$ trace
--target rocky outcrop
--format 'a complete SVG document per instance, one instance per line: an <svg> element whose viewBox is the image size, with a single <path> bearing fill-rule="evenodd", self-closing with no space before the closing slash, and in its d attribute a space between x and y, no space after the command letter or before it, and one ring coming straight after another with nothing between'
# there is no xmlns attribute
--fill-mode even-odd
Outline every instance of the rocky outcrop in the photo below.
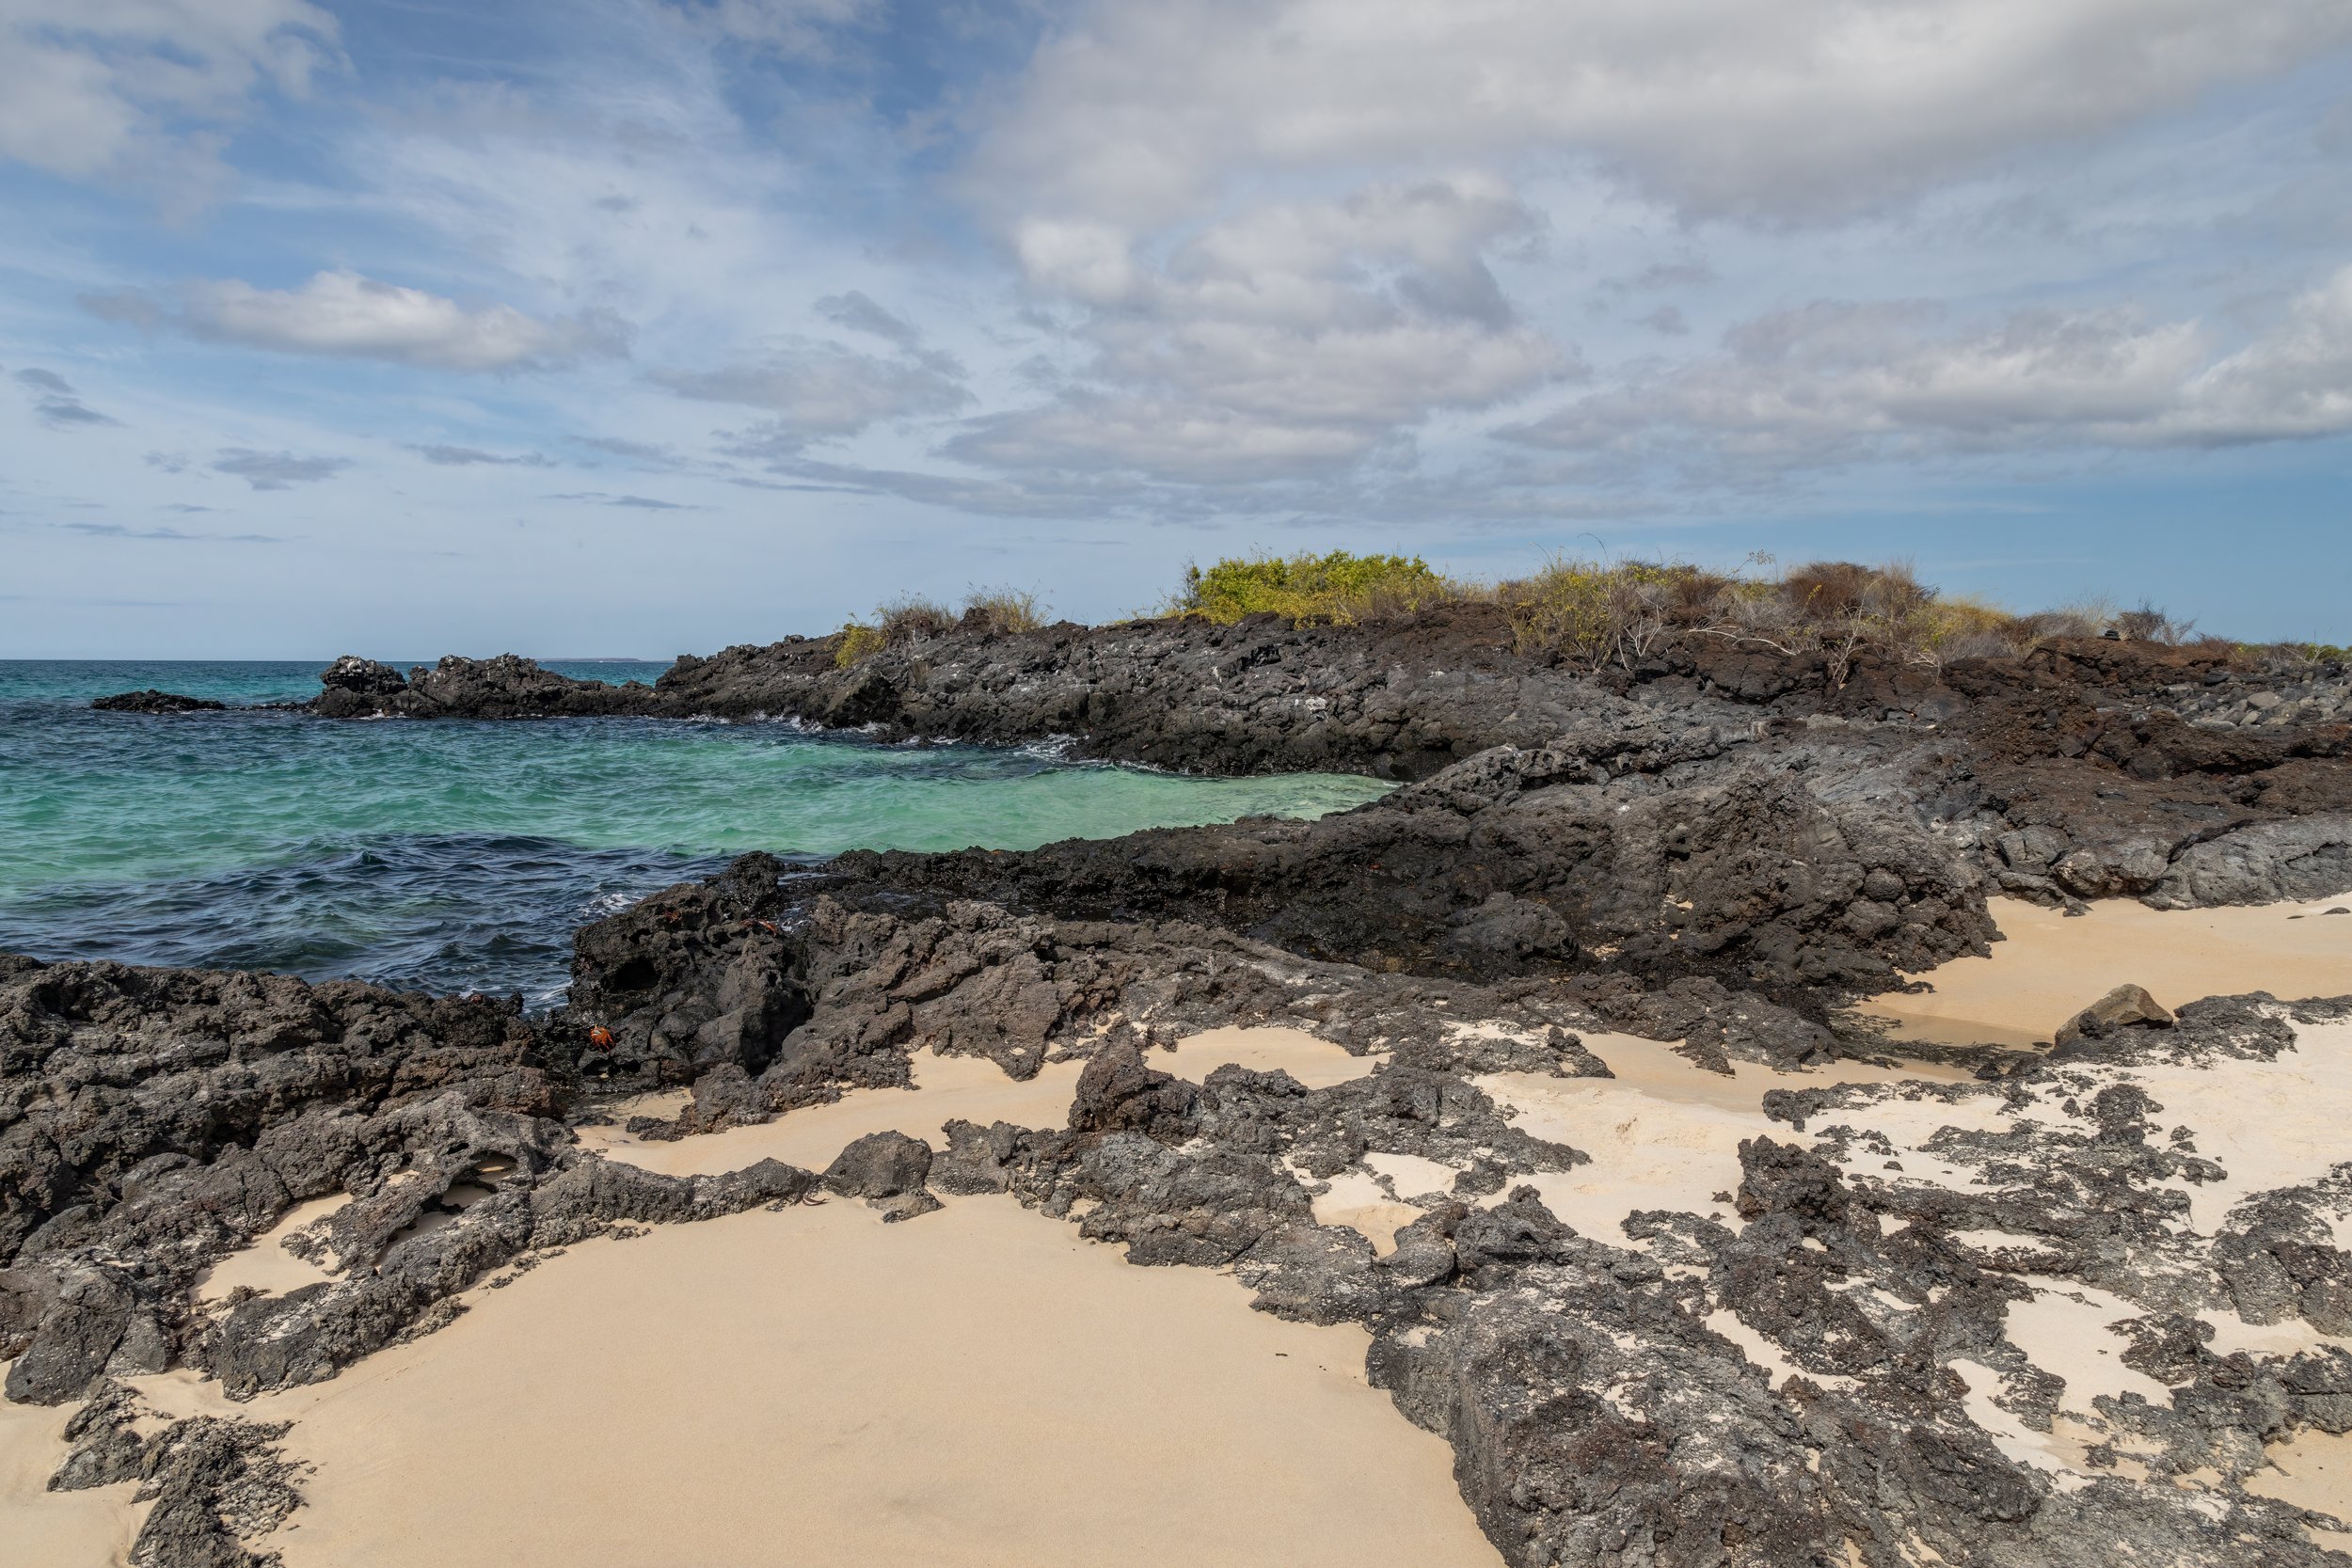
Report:
<svg viewBox="0 0 2352 1568"><path fill-rule="evenodd" d="M1068 841L1031 853L852 854L836 863L841 872L911 889L1082 919L1205 919L1319 960L1480 977L1614 969L1653 982L1697 974L1768 992L1819 985L1878 986L1981 946L1993 934L1976 871L1929 832L1900 796L1829 796L1810 785L1806 755L1786 752L1744 766L1728 741L1715 735L1688 739L1707 764L1617 775L1576 747L1493 751L1368 806L1311 822L1250 820L1229 827L1150 832L1109 842Z"/></svg>
<svg viewBox="0 0 2352 1568"><path fill-rule="evenodd" d="M590 714L788 720L898 737L1008 743L1061 738L1075 754L1227 774L1323 768L1447 786L1392 803L1420 820L1374 819L1358 835L1369 858L1343 876L1313 860L1357 827L1252 830L1147 838L1133 846L1152 863L1182 860L1158 888L1143 865L1123 877L1082 863L1118 851L1065 852L1057 863L859 872L1041 899L1049 882L1067 892L1036 906L1141 911L1187 898L1304 953L1366 953L1463 973L1504 973L1615 947L1653 972L1732 973L1746 957L1810 976L1919 966L1979 940L1972 917L1934 911L1975 886L2053 904L2110 896L2211 903L2341 875L2330 828L2255 836L2233 849L2204 847L2252 828L2352 815L2352 721L2321 697L2266 702L2312 673L2270 667L2227 647L2058 640L2022 658L1963 660L1937 670L1857 657L1837 680L1823 660L1697 637L1628 667L1588 673L1518 650L1494 606L1455 605L1403 622L1302 629L1262 616L1228 627L1178 620L1001 634L977 627L910 638L840 669L838 638L800 639L680 660L652 687L574 681L511 657L400 672L353 657L327 670L315 710L325 715L502 718ZM1868 816L1873 836L1934 833L1933 852L1903 847L1903 866L1941 860L1924 899L1895 893L1816 904L1803 888L1765 908L1736 898L1710 930L1706 898L1682 927L1641 902L1661 890L1638 821L1596 833L1587 813L1629 805L1673 824L1727 810L1726 845L1750 826L1776 835L1784 810L1829 815L1834 834ZM1592 888L1564 902L1558 878L1517 852L1407 882L1377 850L1392 839L1402 859L1446 793L1465 799L1456 816L1502 805L1497 788L1543 796L1502 812L1531 832L1567 834L1560 873ZM2243 726L2216 717L2224 699L2293 719ZM1597 835L1624 867L1593 865L1579 846ZM1396 908L1352 917L1365 896Z"/></svg>
<svg viewBox="0 0 2352 1568"><path fill-rule="evenodd" d="M404 995L348 981L318 986L274 975L148 970L0 958L0 1357L8 1357L8 1399L67 1403L100 1381L191 1362L216 1374L233 1396L320 1378L446 1312L449 1299L490 1272L619 1224L693 1220L804 1196L818 1179L769 1161L725 1177L685 1180L628 1173L582 1155L558 1116L581 1081L562 1045L506 1003ZM218 1315L198 1308L193 1289L205 1267L267 1231L298 1202L340 1194L351 1201L292 1240L337 1278L281 1296L227 1300Z"/></svg>
<svg viewBox="0 0 2352 1568"><path fill-rule="evenodd" d="M2168 864L2147 901L2163 909L2315 900L2352 891L2352 813L2330 813L2296 819L2253 824L2186 847Z"/></svg>
<svg viewBox="0 0 2352 1568"><path fill-rule="evenodd" d="M647 711L652 689L636 681L618 686L560 675L525 657L504 655L482 661L450 655L432 666L416 666L405 673L379 662L352 656L342 657L321 675L323 690L311 710L326 718L392 717L507 720L528 718L617 715Z"/></svg>
<svg viewBox="0 0 2352 1568"><path fill-rule="evenodd" d="M278 1447L290 1426L201 1417L170 1422L147 1407L128 1386L106 1381L67 1423L68 1455L47 1483L50 1491L73 1490L135 1481L134 1501L151 1506L130 1548L130 1568L265 1568L279 1561L278 1554L249 1549L300 1506L299 1469Z"/></svg>
<svg viewBox="0 0 2352 1568"><path fill-rule="evenodd" d="M89 705L93 710L104 712L125 712L156 715L174 715L201 711L224 711L228 705L220 701L166 692L152 688L145 689L105 696L93 700Z"/></svg>

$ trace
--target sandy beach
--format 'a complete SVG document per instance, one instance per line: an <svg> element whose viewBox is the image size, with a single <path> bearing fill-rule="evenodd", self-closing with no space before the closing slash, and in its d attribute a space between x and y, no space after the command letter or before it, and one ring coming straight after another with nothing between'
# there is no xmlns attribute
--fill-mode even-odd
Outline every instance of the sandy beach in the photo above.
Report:
<svg viewBox="0 0 2352 1568"><path fill-rule="evenodd" d="M2171 1008L2204 996L2266 991L2281 998L2341 995L2352 989L2352 913L2327 913L2352 907L2350 895L2296 903L2160 911L2130 899L2095 901L2082 916L2012 898L1992 898L1987 904L2006 941L1994 943L1990 958L1961 957L1920 975L1933 990L1875 997L1857 1010L1895 1025L1888 1043L1898 1050L1904 1041L2020 1047L2048 1043L2060 1023L2117 984L2138 984Z"/></svg>
<svg viewBox="0 0 2352 1568"><path fill-rule="evenodd" d="M969 1197L906 1226L847 1198L581 1243L498 1288L475 1286L455 1323L318 1384L233 1405L185 1371L135 1381L157 1410L292 1420L306 1505L269 1542L291 1568L667 1568L917 1560L952 1568L1103 1563L1487 1565L1501 1561L1460 1500L1446 1443L1408 1424L1364 1379L1362 1329L1306 1327L1254 1312L1233 1281L1209 1270L1144 1268L1006 1197ZM1931 1146L1947 1129L1995 1132L2027 1113L1948 1068L1846 1064L1824 1073L1698 1069L1665 1042L1596 1031L1583 1039L1612 1078L1497 1073L1476 1080L1522 1131L1584 1149L1591 1164L1526 1180L1578 1231L1621 1243L1627 1213L1664 1208L1726 1220L1742 1139L1789 1134L1760 1105L1773 1088L1910 1085L1836 1112L1911 1180L1964 1188L1979 1176ZM1872 1003L1918 1038L2032 1040L2114 980L2143 977L2169 1002L2215 990L2306 991L2352 982L2326 944L2352 940L2352 922L2294 908L2165 913L2110 905L2074 921L2013 902L1999 907L2010 941L1934 973L1935 993ZM2190 1190L2190 1225L2210 1233L2241 1196L2325 1173L2352 1103L2352 1025L2312 1025L2279 1061L2128 1070L2160 1102L2177 1105L2231 1179ZM819 1169L852 1138L894 1128L938 1144L949 1118L1059 1126L1084 1064L1056 1061L1022 1084L983 1059L915 1054L914 1090L866 1090L760 1125L665 1143L591 1126L580 1137L603 1157L669 1175L724 1173L768 1158ZM2036 1369L2064 1380L2058 1419L2043 1431L2002 1402L2003 1371L1957 1361L1968 1412L2004 1453L2070 1489L2091 1484L2088 1448L2115 1434L2101 1400L2169 1400L2165 1386L2122 1365L2114 1326L2141 1309L2108 1291L2027 1275L2033 1298L2010 1307L2006 1334ZM0 1542L6 1568L120 1562L140 1513L128 1484L45 1496L64 1411L0 1407L0 1504L18 1524ZM1315 1196L1317 1219L1358 1228L1387 1253L1394 1230L1449 1194L1456 1168L1417 1156L1373 1154ZM1152 1067L1198 1081L1229 1060L1326 1086L1369 1072L1375 1063L1294 1029L1209 1030L1150 1054ZM2341 1441L2309 1433L2279 1448L2260 1486L2302 1507L2352 1513ZM337 1205L306 1203L206 1278L207 1298L240 1285L278 1293L326 1276L276 1243ZM1778 1384L1799 1370L1730 1311L1708 1320ZM2217 1338L2271 1351L2352 1342L2229 1320ZM675 1095L622 1109L674 1109Z"/></svg>
<svg viewBox="0 0 2352 1568"><path fill-rule="evenodd" d="M752 1568L780 1560L842 1565L905 1559L961 1568L1140 1561L1484 1568L1499 1561L1454 1490L1448 1446L1406 1422L1363 1378L1364 1331L1291 1324L1253 1311L1230 1279L1190 1269L1146 1270L1004 1197L959 1198L918 1225L889 1225L847 1199L581 1243L502 1288L468 1291L466 1315L431 1337L383 1352L331 1382L234 1405L185 1372L135 1381L162 1411L296 1421L306 1505L271 1541L292 1568L569 1568L580 1563ZM759 1126L663 1144L585 1128L605 1155L673 1175L735 1169L767 1157L820 1167L854 1137L892 1128L936 1140L946 1119L1061 1121L1082 1064L1056 1063L1024 1085L983 1059L923 1056L914 1091L866 1091ZM0 1508L38 1525L0 1542L7 1568L120 1561L140 1513L126 1485L44 1496L66 1412L0 1406ZM1154 1054L1154 1065L1199 1078L1229 1060L1327 1085L1373 1066L1296 1030L1210 1031ZM282 1291L325 1276L275 1242L336 1205L308 1204L207 1282Z"/></svg>

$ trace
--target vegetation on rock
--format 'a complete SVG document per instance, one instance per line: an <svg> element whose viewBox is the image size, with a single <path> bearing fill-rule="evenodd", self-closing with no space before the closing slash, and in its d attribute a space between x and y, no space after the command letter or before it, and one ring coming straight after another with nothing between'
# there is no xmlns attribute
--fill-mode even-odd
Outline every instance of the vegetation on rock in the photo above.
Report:
<svg viewBox="0 0 2352 1568"><path fill-rule="evenodd" d="M877 606L872 623L850 621L842 626L834 655L835 667L847 669L883 649L923 636L941 636L957 630L1006 634L1033 631L1046 625L1044 608L1032 592L1005 586L971 589L960 613L936 601L909 594Z"/></svg>

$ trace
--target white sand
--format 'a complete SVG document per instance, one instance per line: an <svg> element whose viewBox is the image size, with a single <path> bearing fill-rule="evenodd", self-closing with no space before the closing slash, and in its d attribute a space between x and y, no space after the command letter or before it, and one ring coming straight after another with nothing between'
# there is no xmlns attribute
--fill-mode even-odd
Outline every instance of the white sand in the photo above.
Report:
<svg viewBox="0 0 2352 1568"><path fill-rule="evenodd" d="M922 1560L930 1568L1010 1564L1495 1564L1452 1484L1448 1451L1361 1383L1362 1331L1304 1327L1253 1313L1232 1282L1201 1270L1144 1270L1004 1198L973 1198L902 1227L844 1200L586 1243L501 1290L469 1292L470 1313L427 1339L380 1353L329 1384L256 1402L246 1414L299 1420L292 1450L319 1467L292 1528L270 1539L293 1568L565 1568ZM1621 1220L1641 1208L1722 1213L1743 1137L1801 1137L1759 1110L1771 1088L1953 1075L1846 1064L1819 1074L1699 1070L1659 1041L1596 1034L1585 1042L1618 1076L1597 1081L1507 1073L1481 1080L1526 1131L1585 1149L1593 1164L1534 1180L1550 1207L1582 1232L1622 1243ZM2169 1003L2255 988L2290 995L2352 991L2352 965L2256 968L2187 970L2144 936L2189 917L2121 905L2079 921L2004 904L2010 943L1936 974L1943 1004L1950 1038L2035 1038L2119 979L2137 979ZM673 1174L725 1171L768 1156L818 1169L855 1136L893 1127L939 1144L948 1118L1060 1127L1082 1064L1063 1062L1019 1085L983 1059L918 1056L914 1091L868 1091L731 1132L650 1145L606 1128L582 1136L608 1156ZM2231 1063L2139 1078L2232 1173L2225 1190L2196 1194L2200 1229L2239 1196L2325 1170L2352 1108L2352 1026L2322 1026L2279 1064ZM2058 1432L2041 1434L1992 1403L1998 1374L1968 1364L1969 1411L2007 1451L2075 1483L2101 1394L2169 1395L2120 1362L2122 1299L2053 1279L2010 1310L2010 1336L2034 1363L2068 1381ZM125 1486L67 1497L41 1496L65 1414L0 1407L0 1565L115 1562L135 1524ZM1197 1080L1228 1060L1325 1085L1374 1065L1295 1030L1218 1030L1152 1055L1152 1065ZM1379 1155L1333 1180L1316 1215L1363 1229L1380 1249L1454 1173L1429 1160ZM2001 1126L2007 1107L1989 1096L1887 1102L1832 1117L1887 1138L1908 1179L1968 1185L1975 1175L1917 1151L1940 1128ZM2346 1507L2343 1457L2290 1445L2276 1472L2332 1513ZM275 1233L207 1281L287 1288ZM220 1408L216 1389L179 1374L142 1383L175 1409ZM1791 1370L1774 1348L1721 1312L1722 1327L1778 1381ZM2130 973L2082 968L2084 927L2117 944ZM2177 927L2185 951L2212 941Z"/></svg>
<svg viewBox="0 0 2352 1568"><path fill-rule="evenodd" d="M498 1290L476 1288L460 1321L423 1340L381 1352L329 1383L233 1406L185 1372L137 1381L159 1408L297 1421L290 1449L314 1466L304 1509L268 1543L294 1568L657 1568L921 1561L929 1568L1052 1568L1113 1562L1491 1568L1500 1562L1455 1492L1447 1445L1412 1426L1363 1381L1364 1331L1292 1324L1254 1312L1231 1280L1203 1270L1146 1270L1006 1198L975 1198L903 1226L845 1200L587 1243ZM651 1145L596 1129L607 1155L671 1173L729 1170L767 1155L818 1168L853 1137L893 1127L933 1140L951 1117L1061 1126L1082 1063L1058 1064L1023 1085L984 1060L923 1056L914 1091L872 1091L727 1133ZM0 1532L0 1568L118 1563L137 1524L128 1486L46 1497L67 1412L5 1407L0 1427L0 1503L29 1523ZM1373 1066L1295 1030L1237 1030L1187 1041L1152 1063L1197 1078L1230 1060L1328 1085ZM278 1279L274 1235L215 1271L217 1288Z"/></svg>
<svg viewBox="0 0 2352 1568"><path fill-rule="evenodd" d="M0 1568L111 1568L124 1560L146 1508L131 1503L134 1482L68 1493L46 1493L45 1484L68 1450L61 1432L77 1406L47 1407L0 1402ZM10 1363L0 1362L0 1377Z"/></svg>
<svg viewBox="0 0 2352 1568"><path fill-rule="evenodd" d="M248 1287L265 1293L281 1293L332 1277L326 1270L284 1249L283 1238L349 1205L350 1195L339 1194L299 1204L268 1231L244 1248L220 1259L198 1277L197 1293L199 1303L220 1300L236 1289Z"/></svg>
<svg viewBox="0 0 2352 1568"><path fill-rule="evenodd" d="M2351 895L2310 903L2158 911L2132 900L2098 901L2078 917L2011 898L1988 901L1997 927L2010 940L1993 944L1991 958L1959 958L1924 975L1936 989L1926 994L1891 993L1870 1000L1859 1010L1901 1024L1897 1039L2022 1046L2049 1041L2060 1024L2119 984L2139 984L2169 1008L2207 996L2266 990L2285 1000L2352 993L2352 915L2328 916L2322 911L2352 903Z"/></svg>
<svg viewBox="0 0 2352 1568"><path fill-rule="evenodd" d="M668 1175L717 1174L742 1168L766 1157L813 1170L823 1170L849 1142L876 1132L898 1130L944 1148L944 1123L961 1117L986 1126L998 1118L1031 1127L1057 1129L1064 1126L1083 1062L1051 1063L1026 1084L1016 1082L988 1059L917 1053L912 1059L916 1088L853 1090L835 1102L793 1110L770 1122L666 1142L639 1140L612 1126L579 1129L583 1145L627 1164Z"/></svg>
<svg viewBox="0 0 2352 1568"><path fill-rule="evenodd" d="M2179 1184L2190 1200L2192 1227L2208 1235L2218 1229L2229 1209L2250 1194L2312 1181L2352 1154L2343 1132L2352 1122L2352 1022L2296 1025L2296 1048L2271 1061L2231 1061L2210 1069L2155 1066L2131 1069L2128 1076L2166 1109L2151 1117L2159 1124L2185 1123L2193 1130L2196 1149L2229 1172L2227 1180Z"/></svg>
<svg viewBox="0 0 2352 1568"><path fill-rule="evenodd" d="M2247 1490L2352 1522L2352 1433L2333 1434L2308 1428L2287 1442L2271 1445L2265 1453L2270 1466L2246 1478ZM2317 1544L2340 1552L2352 1552L2352 1534L2306 1527L2306 1534Z"/></svg>
<svg viewBox="0 0 2352 1568"><path fill-rule="evenodd" d="M1221 1065L1235 1064L1256 1071L1285 1070L1310 1088L1326 1087L1371 1072L1378 1059L1354 1056L1341 1047L1298 1030L1276 1026L1231 1026L1204 1031L1179 1040L1172 1049L1158 1049L1147 1053L1148 1066L1198 1083Z"/></svg>
<svg viewBox="0 0 2352 1568"><path fill-rule="evenodd" d="M2058 1372L2067 1380L2059 1407L2077 1416L2094 1416L2093 1399L2137 1393L2153 1404L2169 1404L2171 1392L2163 1384L2124 1365L2120 1357L2132 1342L2111 1332L2114 1323L2146 1315L2145 1309L2107 1291L2069 1280L2022 1275L2021 1282L2035 1289L2034 1300L2008 1306L2006 1337L2038 1367Z"/></svg>
<svg viewBox="0 0 2352 1568"><path fill-rule="evenodd" d="M253 1402L246 1414L298 1420L292 1447L315 1466L306 1508L270 1542L294 1568L740 1568L910 1561L934 1568L1090 1568L1116 1563L1491 1567L1499 1562L1454 1491L1446 1444L1405 1421L1362 1380L1363 1331L1290 1324L1252 1311L1231 1281L1203 1270L1135 1268L1069 1227L996 1197L958 1200L915 1223L889 1225L855 1202L747 1214L578 1247L502 1290L471 1291L468 1316L426 1339L381 1352L329 1384ZM211 1403L215 1391L177 1377L146 1381L160 1402Z"/></svg>
<svg viewBox="0 0 2352 1568"><path fill-rule="evenodd" d="M1740 1180L1738 1144L1755 1136L1795 1137L1793 1129L1765 1119L1762 1098L1772 1089L1958 1076L1947 1069L1913 1067L1892 1069L1849 1062L1811 1074L1782 1073L1756 1064L1736 1063L1730 1075L1703 1070L1673 1052L1672 1044L1614 1033L1586 1033L1583 1045L1610 1067L1615 1077L1562 1079L1526 1072L1479 1077L1477 1085L1517 1113L1512 1125L1538 1138L1565 1143L1592 1156L1592 1163L1569 1172L1528 1177L1555 1214L1583 1233L1622 1245L1621 1221L1634 1211L1661 1209L1729 1217L1712 1195L1732 1192ZM1945 1119L1965 1125L1974 1108L1961 1108ZM1900 1116L1916 1108L1900 1104L1887 1109Z"/></svg>
<svg viewBox="0 0 2352 1568"><path fill-rule="evenodd" d="M668 1175L715 1174L739 1169L766 1157L821 1171L848 1143L873 1132L897 1129L944 1148L944 1123L962 1117L984 1127L999 1119L1036 1129L1064 1128L1083 1061L1049 1062L1030 1082L1016 1082L985 1057L940 1056L924 1051L912 1056L914 1090L852 1090L836 1102L792 1111L770 1123L666 1142L637 1140L614 1126L580 1129L581 1143L614 1159ZM1220 1066L1234 1062L1256 1070L1285 1069L1313 1088L1369 1073L1375 1060L1351 1056L1343 1048L1297 1030L1273 1026L1210 1030L1147 1055L1149 1067L1197 1082Z"/></svg>

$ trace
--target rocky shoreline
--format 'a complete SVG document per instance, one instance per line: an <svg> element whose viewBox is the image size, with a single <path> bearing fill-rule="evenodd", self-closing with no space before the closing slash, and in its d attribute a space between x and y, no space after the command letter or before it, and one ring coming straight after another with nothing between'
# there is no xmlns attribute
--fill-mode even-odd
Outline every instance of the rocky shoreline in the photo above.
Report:
<svg viewBox="0 0 2352 1568"><path fill-rule="evenodd" d="M1382 800L1313 823L1256 820L1015 852L850 855L812 873L755 854L579 932L569 1005L542 1019L485 998L424 999L355 984L0 958L0 1345L11 1401L82 1404L61 1486L138 1479L156 1497L135 1563L265 1561L300 1433L207 1417L154 1428L121 1380L185 1365L240 1398L315 1381L452 1318L457 1294L614 1227L691 1222L829 1190L918 1222L933 1195L1003 1194L1149 1264L1232 1268L1266 1312L1369 1330L1373 1381L1454 1449L1461 1493L1509 1564L2321 1562L2310 1530L2352 1528L2249 1488L2270 1442L2352 1428L2351 1259L2333 1227L2352 1212L2352 1164L2241 1195L2216 1217L2193 1195L2233 1188L2194 1105L2148 1085L2268 1069L2352 1021L2352 1000L2209 999L2169 1015L2113 1008L2053 1051L1948 1050L1941 1074L1839 1087L1837 1069L1889 1049L1846 1005L1996 940L1989 896L2193 907L2317 897L2352 889L2352 733L2331 677L2288 679L2208 650L2088 641L1932 672L1703 647L1601 679L1514 654L1474 605L1398 626L1296 629L1263 619L917 639L843 670L828 638L682 660L655 686L596 687L510 657L401 672L340 659L313 710L325 717L763 716L899 736L1008 742L1068 736L1081 754L1226 773L1322 768L1401 780ZM1790 1074L1708 1212L1637 1211L1606 1236L1564 1224L1541 1193L1591 1151L1513 1125L1497 1075L1589 1080L1611 1070L1587 1036L1676 1040L1696 1076L1750 1064ZM950 1124L942 1148L893 1133L854 1145L822 1174L767 1161L723 1177L662 1178L583 1150L570 1129L648 1089L691 1091L642 1136L699 1137L909 1080L915 1053L987 1057L1015 1080L1084 1060L1066 1126ZM2011 1307L2058 1287L2127 1301L2120 1358L2171 1397L2104 1397L2079 1461L2054 1468L2018 1446L2081 1410L2016 1341ZM1366 1059L1366 1074L1325 1088L1231 1066L1189 1083L1153 1066L1156 1045L1237 1022L1301 1028ZM1388 1247L1314 1217L1315 1190L1375 1156L1411 1156L1454 1172ZM332 1277L296 1291L199 1303L197 1278L307 1199L350 1197L292 1242ZM2291 1354L2217 1342L2212 1314L2310 1331Z"/></svg>

